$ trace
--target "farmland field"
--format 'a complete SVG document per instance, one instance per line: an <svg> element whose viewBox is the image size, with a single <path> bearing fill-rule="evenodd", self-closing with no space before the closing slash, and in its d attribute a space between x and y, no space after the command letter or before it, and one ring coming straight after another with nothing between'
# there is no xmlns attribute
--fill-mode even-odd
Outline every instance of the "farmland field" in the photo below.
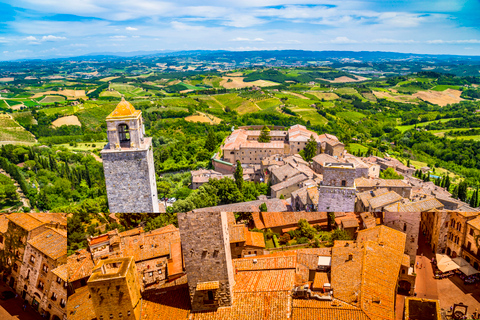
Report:
<svg viewBox="0 0 480 320"><path fill-rule="evenodd" d="M339 99L339 96L337 94L328 92L323 92L309 91L309 93L319 98L319 99L330 100L334 100Z"/></svg>
<svg viewBox="0 0 480 320"><path fill-rule="evenodd" d="M460 86L448 85L438 85L434 87L430 90L439 91L444 91L448 89L459 90L460 90Z"/></svg>
<svg viewBox="0 0 480 320"><path fill-rule="evenodd" d="M46 96L39 102L42 103L50 103L61 102L65 101L65 98L61 96Z"/></svg>
<svg viewBox="0 0 480 320"><path fill-rule="evenodd" d="M222 120L212 115L205 114L200 112L197 113L197 114L190 116L186 117L185 120L191 122L203 122L213 124L219 124Z"/></svg>
<svg viewBox="0 0 480 320"><path fill-rule="evenodd" d="M420 91L412 95L413 96L428 102L441 106L445 106L449 104L458 103L463 100L460 96L462 92L458 90L448 89L442 91Z"/></svg>
<svg viewBox="0 0 480 320"><path fill-rule="evenodd" d="M25 143L33 143L36 141L34 135L27 131L14 120L12 119L10 115L6 114L0 114L0 144L11 143L16 143L20 142Z"/></svg>
<svg viewBox="0 0 480 320"><path fill-rule="evenodd" d="M59 127L63 125L74 125L81 126L81 124L77 117L78 116L72 115L71 116L67 116L59 118L52 122L52 126L55 127Z"/></svg>
<svg viewBox="0 0 480 320"><path fill-rule="evenodd" d="M430 121L426 122L418 123L416 126L419 127L427 126L429 124L439 122L443 123L452 120L459 119L457 118L449 118L447 119L443 119ZM396 126L396 130L397 129L402 132L412 129L415 127L415 125L404 125L400 126ZM444 129L443 131L445 131Z"/></svg>
<svg viewBox="0 0 480 320"><path fill-rule="evenodd" d="M339 112L335 115L338 117L355 121L359 121L367 116L359 112L351 111L348 112Z"/></svg>
<svg viewBox="0 0 480 320"><path fill-rule="evenodd" d="M261 111L275 111L278 106L283 103L281 101L275 98L271 98L271 99L262 100L257 102L256 104L263 110Z"/></svg>

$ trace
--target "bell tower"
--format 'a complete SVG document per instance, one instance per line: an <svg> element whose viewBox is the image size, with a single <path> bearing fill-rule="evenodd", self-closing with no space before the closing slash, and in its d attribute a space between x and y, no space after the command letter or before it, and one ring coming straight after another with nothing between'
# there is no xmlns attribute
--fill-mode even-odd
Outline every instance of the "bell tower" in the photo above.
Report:
<svg viewBox="0 0 480 320"><path fill-rule="evenodd" d="M106 117L108 143L101 152L103 162L109 208L111 213L159 212L159 208L152 149L152 138L144 137L144 128L140 110L136 110L133 106L122 97L121 101L110 115Z"/></svg>

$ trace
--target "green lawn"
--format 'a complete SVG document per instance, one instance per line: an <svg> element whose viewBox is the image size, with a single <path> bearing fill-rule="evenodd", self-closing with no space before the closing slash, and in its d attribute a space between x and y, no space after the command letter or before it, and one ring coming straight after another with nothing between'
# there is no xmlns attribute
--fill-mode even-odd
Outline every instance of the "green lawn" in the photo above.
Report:
<svg viewBox="0 0 480 320"><path fill-rule="evenodd" d="M448 85L438 85L434 87L430 90L439 91L443 91L450 88L451 89L460 90L460 86Z"/></svg>

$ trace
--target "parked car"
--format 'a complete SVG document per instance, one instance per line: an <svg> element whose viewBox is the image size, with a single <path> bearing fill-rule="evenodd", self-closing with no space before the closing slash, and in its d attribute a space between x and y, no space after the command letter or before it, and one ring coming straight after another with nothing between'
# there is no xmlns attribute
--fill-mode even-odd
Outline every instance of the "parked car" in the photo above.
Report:
<svg viewBox="0 0 480 320"><path fill-rule="evenodd" d="M7 300L15 297L15 293L11 291L10 291L6 290L8 291L3 291L1 294L0 299L5 300Z"/></svg>

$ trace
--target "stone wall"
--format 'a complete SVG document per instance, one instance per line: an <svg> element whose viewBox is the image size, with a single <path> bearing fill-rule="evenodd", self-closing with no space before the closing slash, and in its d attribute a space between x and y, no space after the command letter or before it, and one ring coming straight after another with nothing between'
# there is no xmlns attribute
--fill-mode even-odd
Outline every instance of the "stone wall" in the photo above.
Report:
<svg viewBox="0 0 480 320"><path fill-rule="evenodd" d="M118 260L122 265L119 269L123 268L124 263L129 264L125 274L115 274L117 273L95 276L102 273L98 264L88 282L88 286L97 319L112 320L140 320L141 302L140 286L137 277L137 272L133 257L125 258L104 260L99 263L105 262L108 264Z"/></svg>
<svg viewBox="0 0 480 320"><path fill-rule="evenodd" d="M385 212L384 217L384 225L404 233L407 235L405 248L405 252L410 258L411 263L415 262L416 255L418 247L418 240L420 229L421 213L419 212L399 213Z"/></svg>
<svg viewBox="0 0 480 320"><path fill-rule="evenodd" d="M342 188L323 186L319 186L319 201L317 211L322 212L353 212L355 208L356 189L352 188Z"/></svg>
<svg viewBox="0 0 480 320"><path fill-rule="evenodd" d="M227 215L225 212L219 213L201 213L187 212L189 213L178 213L178 220L184 257L186 272L188 276L188 283L192 307L194 311L210 310L225 306L229 306L232 304L233 296L232 288L234 284L233 269L229 239ZM218 282L220 288L209 290L196 290L197 284L208 282ZM210 290L213 295L213 301L207 298Z"/></svg>
<svg viewBox="0 0 480 320"><path fill-rule="evenodd" d="M325 163L323 170L323 180L322 184L326 186L337 187L342 187L342 181L345 181L347 187L354 187L355 183L355 175L356 177L355 169L353 165L349 166L351 164L338 164L338 166L335 164Z"/></svg>
<svg viewBox="0 0 480 320"><path fill-rule="evenodd" d="M151 145L151 138L145 138L145 148L136 150L129 150L102 152L102 157L107 191L110 213L118 213L159 212L158 197L157 192L153 158L153 151Z"/></svg>

